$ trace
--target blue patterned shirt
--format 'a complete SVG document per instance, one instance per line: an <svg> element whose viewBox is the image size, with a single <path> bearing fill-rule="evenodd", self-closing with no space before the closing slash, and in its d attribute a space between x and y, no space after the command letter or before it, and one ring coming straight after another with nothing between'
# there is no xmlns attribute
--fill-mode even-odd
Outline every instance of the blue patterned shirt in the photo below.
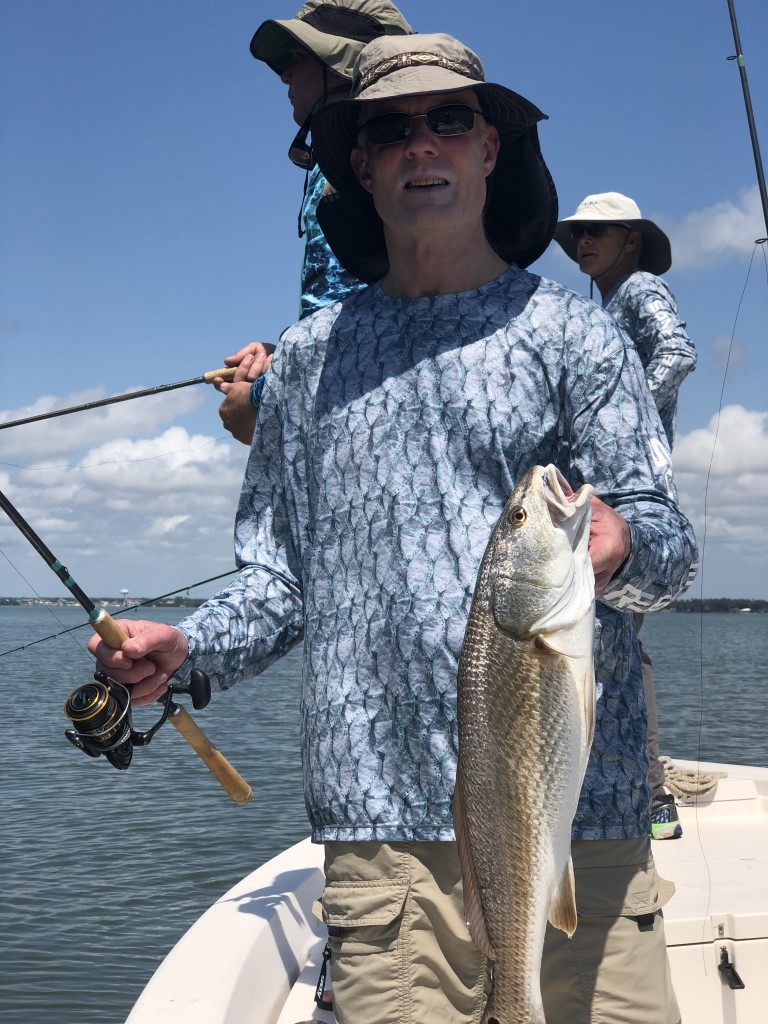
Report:
<svg viewBox="0 0 768 1024"><path fill-rule="evenodd" d="M301 219L305 241L302 264L299 318L302 319L327 305L364 288L365 284L344 269L330 248L317 220L316 210L327 181L316 164L309 173L301 211ZM263 374L252 383L250 394L252 405L258 410L265 379Z"/></svg>
<svg viewBox="0 0 768 1024"><path fill-rule="evenodd" d="M469 292L416 299L389 299L376 284L301 321L284 333L266 383L236 520L237 579L183 622L192 662L208 672L215 689L258 674L303 639L302 742L306 802L315 840L452 840L451 798L457 761L456 670L477 573L490 532L515 484L532 464L556 463L575 489L586 481L628 520L633 550L598 605L600 626L597 638L598 728L573 832L579 838L621 838L648 834L647 750L641 672L631 612L657 609L686 589L697 554L691 527L677 506L668 449L637 355L611 317L595 304L556 284L512 267L497 279Z"/></svg>
<svg viewBox="0 0 768 1024"><path fill-rule="evenodd" d="M326 181L319 168L316 164L309 173L301 214L305 240L302 268L302 291L299 316L303 318L330 303L341 299L349 294L362 289L366 286L342 267L330 248L318 223L316 212Z"/></svg>
<svg viewBox="0 0 768 1024"><path fill-rule="evenodd" d="M659 413L671 448L674 440L678 389L685 378L696 366L696 351L685 330L685 322L680 320L675 300L666 282L653 274L643 271L636 271L620 281L607 294L603 304L634 342L644 368L647 382Z"/></svg>

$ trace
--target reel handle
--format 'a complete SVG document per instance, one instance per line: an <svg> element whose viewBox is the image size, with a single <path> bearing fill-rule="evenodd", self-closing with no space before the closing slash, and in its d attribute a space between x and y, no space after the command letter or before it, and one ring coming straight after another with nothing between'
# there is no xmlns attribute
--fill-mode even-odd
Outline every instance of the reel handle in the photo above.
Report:
<svg viewBox="0 0 768 1024"><path fill-rule="evenodd" d="M251 788L230 763L210 741L184 708L178 705L173 705L170 721L203 761L233 801L238 804L246 804L251 798L252 792ZM107 645L113 649L120 649L123 643L128 637L106 610L100 609L98 617L92 621L93 628Z"/></svg>

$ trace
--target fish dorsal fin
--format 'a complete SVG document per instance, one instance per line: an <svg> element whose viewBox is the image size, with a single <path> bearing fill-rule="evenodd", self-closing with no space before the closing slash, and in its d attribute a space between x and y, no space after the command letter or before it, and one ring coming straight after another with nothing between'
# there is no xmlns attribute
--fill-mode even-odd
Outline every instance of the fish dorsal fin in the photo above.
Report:
<svg viewBox="0 0 768 1024"><path fill-rule="evenodd" d="M461 780L457 778L453 799L452 811L463 885L463 896L465 917L470 936L480 952L490 959L495 961L496 955L489 936L482 905L463 807Z"/></svg>
<svg viewBox="0 0 768 1024"><path fill-rule="evenodd" d="M550 906L548 921L555 927L563 931L570 937L576 929L577 923L577 915L575 895L575 885L572 861L569 857L559 884L554 892Z"/></svg>

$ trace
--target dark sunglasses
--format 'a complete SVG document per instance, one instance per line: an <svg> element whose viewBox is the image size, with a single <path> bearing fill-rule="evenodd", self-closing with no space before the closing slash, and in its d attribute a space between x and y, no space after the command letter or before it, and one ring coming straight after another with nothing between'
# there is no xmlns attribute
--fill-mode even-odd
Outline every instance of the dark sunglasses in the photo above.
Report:
<svg viewBox="0 0 768 1024"><path fill-rule="evenodd" d="M376 145L384 145L402 142L411 134L413 121L421 118L425 118L430 131L435 135L442 138L458 136L472 131L476 114L482 116L482 112L463 104L447 104L434 107L423 114L412 115L407 113L389 112L376 115L360 126L369 142Z"/></svg>
<svg viewBox="0 0 768 1024"><path fill-rule="evenodd" d="M598 239L604 236L610 227L614 226L618 226L630 231L634 229L629 225L622 222L605 222L591 223L588 222L584 223L576 223L572 224L570 230L571 234L571 238L575 241L579 240L583 235L587 234L594 239Z"/></svg>

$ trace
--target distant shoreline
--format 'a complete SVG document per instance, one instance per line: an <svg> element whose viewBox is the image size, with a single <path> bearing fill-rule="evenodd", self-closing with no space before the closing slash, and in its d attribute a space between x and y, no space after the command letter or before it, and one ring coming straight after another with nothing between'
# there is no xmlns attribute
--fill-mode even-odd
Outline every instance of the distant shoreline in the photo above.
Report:
<svg viewBox="0 0 768 1024"><path fill-rule="evenodd" d="M196 608L205 602L205 598L175 598L157 600L138 598L131 601L126 601L121 598L110 597L92 599L95 606L111 609L133 610L139 607L165 607ZM32 598L0 597L0 606L55 606L80 607L76 599L65 597L36 597Z"/></svg>
<svg viewBox="0 0 768 1024"><path fill-rule="evenodd" d="M685 599L674 602L662 611L668 612L685 613L715 612L720 613L768 613L768 600L752 599L707 598L705 599ZM95 598L93 603L100 607L126 611L135 610L139 607L160 607L197 608L205 602L206 598L176 597L153 601L149 599L138 599L128 602L118 597ZM0 597L0 606L68 606L77 607L78 603L71 597Z"/></svg>

